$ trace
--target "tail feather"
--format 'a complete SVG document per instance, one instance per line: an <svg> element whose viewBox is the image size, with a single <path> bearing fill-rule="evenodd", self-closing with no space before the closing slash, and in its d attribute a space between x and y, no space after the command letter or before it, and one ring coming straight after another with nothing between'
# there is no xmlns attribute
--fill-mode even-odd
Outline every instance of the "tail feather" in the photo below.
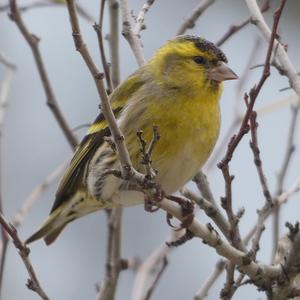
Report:
<svg viewBox="0 0 300 300"><path fill-rule="evenodd" d="M25 242L27 244L31 243L39 239L44 238L45 241L47 245L51 244L67 224L66 220L62 220L62 218L60 218L60 211L54 211L47 219L42 225L39 230L29 237Z"/></svg>
<svg viewBox="0 0 300 300"><path fill-rule="evenodd" d="M57 228L53 231L45 236L44 239L45 242L47 246L53 243L61 232L65 227L68 224L63 224L63 225Z"/></svg>

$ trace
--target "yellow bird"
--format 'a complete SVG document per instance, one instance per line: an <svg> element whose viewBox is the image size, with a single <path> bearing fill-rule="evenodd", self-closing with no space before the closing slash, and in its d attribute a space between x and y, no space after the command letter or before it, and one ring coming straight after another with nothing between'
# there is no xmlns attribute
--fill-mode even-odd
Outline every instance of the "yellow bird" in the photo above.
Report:
<svg viewBox="0 0 300 300"><path fill-rule="evenodd" d="M142 172L144 167L141 163L140 143L136 135L137 131L142 130L145 141L151 142L153 125L157 125L161 138L155 146L151 156L153 168L158 171L155 180L168 195L174 193L190 180L206 161L213 149L219 134L220 120L219 100L223 89L223 81L239 78L227 65L227 59L224 53L212 43L198 36L184 35L169 41L157 51L147 64L141 67L114 90L110 97L110 101L119 126L124 135L126 144L134 167ZM105 175L106 170L119 168L118 157L104 137L110 136L110 131L104 117L100 114L90 128L75 152L74 156L60 183L52 209L49 216L38 231L28 238L26 244L43 237L47 245L51 244L68 223L89 213L102 209L133 205L143 203L144 196L141 192L126 190L126 182L112 175Z"/></svg>

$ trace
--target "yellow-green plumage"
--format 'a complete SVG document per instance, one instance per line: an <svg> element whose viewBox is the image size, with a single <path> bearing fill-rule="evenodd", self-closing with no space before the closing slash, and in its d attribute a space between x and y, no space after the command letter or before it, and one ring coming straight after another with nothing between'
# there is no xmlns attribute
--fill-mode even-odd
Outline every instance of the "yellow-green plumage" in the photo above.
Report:
<svg viewBox="0 0 300 300"><path fill-rule="evenodd" d="M236 75L228 68L223 66L227 61L225 55L211 43L199 38L190 36L183 36L170 41L166 45L159 49L151 60L122 83L113 93L110 98L111 104L120 127L125 137L125 141L134 166L138 170L143 171L140 154L140 145L136 135L137 130L143 130L143 136L148 143L151 139L153 125L158 125L161 140L156 144L151 157L153 166L158 172L156 180L162 187L166 193L173 193L184 185L206 161L216 142L219 132L220 122L219 101L223 87L222 80L235 79ZM43 236L47 244L52 243L64 227L70 222L88 213L105 208L111 208L120 205L131 205L143 202L143 196L140 192L126 191L124 181L111 175L103 176L105 170L119 167L117 156L103 137L111 135L102 114L100 114L79 146L60 184L52 210L48 218L38 231L26 241L31 242Z"/></svg>

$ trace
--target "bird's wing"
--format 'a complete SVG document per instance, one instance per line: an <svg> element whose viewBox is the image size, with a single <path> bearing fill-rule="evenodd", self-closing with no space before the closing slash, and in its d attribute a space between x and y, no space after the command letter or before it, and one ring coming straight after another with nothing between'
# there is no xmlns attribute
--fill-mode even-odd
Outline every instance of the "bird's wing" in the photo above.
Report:
<svg viewBox="0 0 300 300"><path fill-rule="evenodd" d="M86 168L88 164L99 147L103 144L105 136L110 136L110 131L107 123L102 113L100 113L77 148L68 168L63 176L56 194L56 198L52 208L51 213L63 204L79 190L87 188L84 185L84 176ZM144 83L144 82L137 72L132 75L118 87L114 91L110 98L111 104L115 117L118 118L127 102L130 98Z"/></svg>

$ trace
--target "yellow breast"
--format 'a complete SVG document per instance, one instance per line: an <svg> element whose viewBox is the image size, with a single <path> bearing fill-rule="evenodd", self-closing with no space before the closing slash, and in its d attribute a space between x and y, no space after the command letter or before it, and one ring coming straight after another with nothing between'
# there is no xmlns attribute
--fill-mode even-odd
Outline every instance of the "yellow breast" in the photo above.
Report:
<svg viewBox="0 0 300 300"><path fill-rule="evenodd" d="M171 95L163 99L157 99L151 103L143 113L142 119L148 121L140 124L143 131L145 140L149 143L152 136L152 126L157 124L161 137L154 149L152 156L153 167L159 171L156 179L167 193L173 193L184 185L202 166L210 155L218 137L220 125L220 121L219 100L222 89L221 86L217 92L208 94L205 91L197 93L180 93L176 92L176 98L172 98ZM131 134L127 143L135 165L139 170L140 157L134 150L137 146ZM138 125L141 121L136 120Z"/></svg>

